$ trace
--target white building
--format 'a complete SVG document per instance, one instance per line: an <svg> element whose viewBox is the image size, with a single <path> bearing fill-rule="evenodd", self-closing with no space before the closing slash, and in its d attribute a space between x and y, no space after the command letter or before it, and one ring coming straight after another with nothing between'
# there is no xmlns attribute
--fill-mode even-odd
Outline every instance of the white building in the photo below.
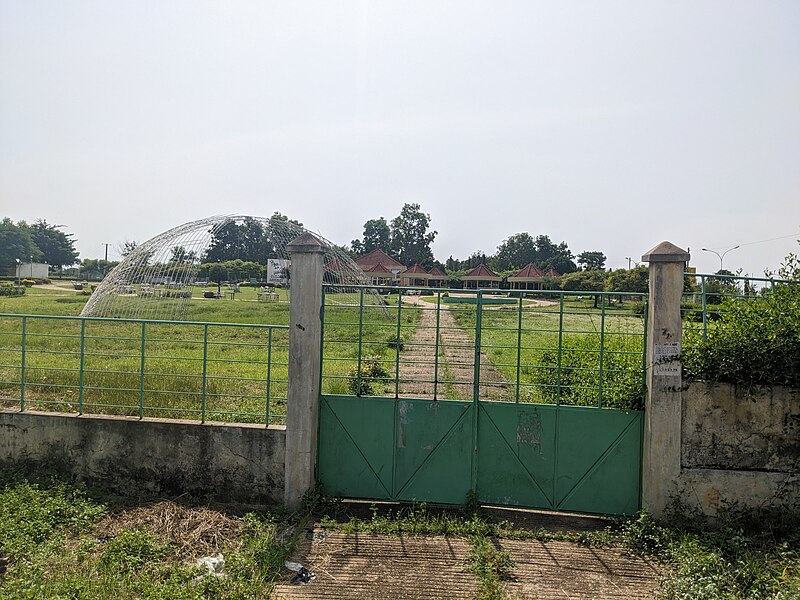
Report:
<svg viewBox="0 0 800 600"><path fill-rule="evenodd" d="M37 263L18 263L16 269L16 277L19 279L29 279L40 280L49 278L49 264L45 263Z"/></svg>

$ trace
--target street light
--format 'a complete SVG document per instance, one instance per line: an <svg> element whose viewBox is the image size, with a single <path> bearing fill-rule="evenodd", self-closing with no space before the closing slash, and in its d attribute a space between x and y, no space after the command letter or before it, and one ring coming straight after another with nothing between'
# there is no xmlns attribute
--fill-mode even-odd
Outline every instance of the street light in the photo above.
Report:
<svg viewBox="0 0 800 600"><path fill-rule="evenodd" d="M17 282L17 286L20 286L21 282L20 283L21 269L21 262L19 258L15 258L16 263L17 267L16 268Z"/></svg>
<svg viewBox="0 0 800 600"><path fill-rule="evenodd" d="M630 257L626 257L624 258L628 260L628 270L632 269L631 268L631 263L633 259Z"/></svg>
<svg viewBox="0 0 800 600"><path fill-rule="evenodd" d="M740 245L735 246L728 249L720 255L719 253L711 249L701 248L701 250L712 253L718 256L720 260L720 271L724 270L723 269L723 260L726 254L733 250L738 249Z"/></svg>

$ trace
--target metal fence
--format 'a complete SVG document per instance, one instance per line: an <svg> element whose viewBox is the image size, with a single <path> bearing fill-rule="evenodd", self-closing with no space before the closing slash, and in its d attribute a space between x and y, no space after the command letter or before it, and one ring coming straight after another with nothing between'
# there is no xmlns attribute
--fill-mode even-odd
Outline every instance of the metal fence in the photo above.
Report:
<svg viewBox="0 0 800 600"><path fill-rule="evenodd" d="M639 408L643 403L645 384L645 327L647 297L642 294L519 290L482 290L474 291L422 288L362 288L355 302L336 301L339 290L328 286L323 295L323 331L322 392L328 394L429 398L451 400L488 400ZM385 304L375 304L368 291L378 289Z"/></svg>
<svg viewBox="0 0 800 600"><path fill-rule="evenodd" d="M90 414L100 414L277 424L285 422L288 360L288 326L269 325L91 318L57 316L0 314L0 406Z"/></svg>
<svg viewBox="0 0 800 600"><path fill-rule="evenodd" d="M715 327L723 315L731 306L730 301L739 301L744 302L771 295L778 285L797 284L781 279L708 274L685 273L685 284L681 307L684 331L699 334L706 340L710 328Z"/></svg>

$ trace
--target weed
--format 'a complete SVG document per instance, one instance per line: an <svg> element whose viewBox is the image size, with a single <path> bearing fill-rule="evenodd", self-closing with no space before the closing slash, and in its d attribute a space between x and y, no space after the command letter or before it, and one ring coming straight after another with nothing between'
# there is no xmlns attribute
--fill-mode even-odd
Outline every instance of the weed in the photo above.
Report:
<svg viewBox="0 0 800 600"><path fill-rule="evenodd" d="M479 585L478 600L498 600L504 598L504 590L503 581L510 579L512 571L515 565L508 552L498 548L494 539L487 536L476 535L469 538L472 546L467 562L468 569L478 578Z"/></svg>

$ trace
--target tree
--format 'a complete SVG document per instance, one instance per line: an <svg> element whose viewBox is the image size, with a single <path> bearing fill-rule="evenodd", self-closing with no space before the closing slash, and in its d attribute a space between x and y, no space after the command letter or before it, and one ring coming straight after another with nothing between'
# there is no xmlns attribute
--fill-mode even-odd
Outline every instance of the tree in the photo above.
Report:
<svg viewBox="0 0 800 600"><path fill-rule="evenodd" d="M648 267L643 264L632 269L618 269L607 273L604 290L610 292L628 292L646 294L649 288L649 274Z"/></svg>
<svg viewBox="0 0 800 600"><path fill-rule="evenodd" d="M191 264L196 262L196 253L192 251L188 251L182 246L176 246L171 249L171 256L169 260L170 263L185 264Z"/></svg>
<svg viewBox="0 0 800 600"><path fill-rule="evenodd" d="M134 240L130 241L126 240L117 246L117 250L122 257L126 257L138 247L138 243Z"/></svg>
<svg viewBox="0 0 800 600"><path fill-rule="evenodd" d="M29 229L34 242L42 252L42 259L59 270L65 266L71 266L77 262L79 254L75 248L72 234L67 234L60 230L61 225L49 225L45 219L37 219Z"/></svg>
<svg viewBox="0 0 800 600"><path fill-rule="evenodd" d="M302 222L290 219L279 212L275 212L270 218L266 226L260 221L251 217L246 217L239 223L232 221L225 224L213 233L212 240L208 250L203 258L203 262L211 262L236 260L266 264L266 259L279 257L279 251L288 240L284 239L288 230L290 238L302 234Z"/></svg>
<svg viewBox="0 0 800 600"><path fill-rule="evenodd" d="M536 240L527 232L522 232L511 236L500 244L494 257L493 264L498 270L506 270L514 268L519 269L530 263L538 263L540 258L537 254Z"/></svg>
<svg viewBox="0 0 800 600"><path fill-rule="evenodd" d="M566 242L561 242L558 244L553 243L547 235L540 235L535 238L536 256L535 262L541 269L546 270L553 269L562 274L566 274L576 271L577 267L573 260L574 256L567 246Z"/></svg>
<svg viewBox="0 0 800 600"><path fill-rule="evenodd" d="M237 259L258 262L265 260L273 255L274 249L267 239L265 230L260 222L250 217L246 217L241 224L231 221L225 224L213 233L212 240L204 258L204 262L213 262L233 260Z"/></svg>
<svg viewBox="0 0 800 600"><path fill-rule="evenodd" d="M432 251L430 247L438 232L434 231L429 232L430 216L422 212L419 204L411 204L405 203L399 215L391 221L390 254L401 263L408 265L419 264L426 268L432 265L434 261Z"/></svg>
<svg viewBox="0 0 800 600"><path fill-rule="evenodd" d="M565 275L562 279L561 284L562 290L573 291L577 291L598 292L603 291L605 283L605 272L598 269L583 271L578 271ZM598 295L594 293L594 307L597 308L598 299Z"/></svg>
<svg viewBox="0 0 800 600"><path fill-rule="evenodd" d="M391 230L385 218L381 218L368 220L364 225L362 249L363 253L367 253L377 249L387 250L390 246L391 236Z"/></svg>
<svg viewBox="0 0 800 600"><path fill-rule="evenodd" d="M578 255L577 260L578 264L582 266L582 268L586 270L595 269L603 269L607 258L605 254L599 251L585 251Z"/></svg>
<svg viewBox="0 0 800 600"><path fill-rule="evenodd" d="M23 220L15 224L10 218L5 217L0 224L0 266L8 269L16 266L16 258L23 262L31 260L41 260L43 255L33 239L30 228Z"/></svg>

